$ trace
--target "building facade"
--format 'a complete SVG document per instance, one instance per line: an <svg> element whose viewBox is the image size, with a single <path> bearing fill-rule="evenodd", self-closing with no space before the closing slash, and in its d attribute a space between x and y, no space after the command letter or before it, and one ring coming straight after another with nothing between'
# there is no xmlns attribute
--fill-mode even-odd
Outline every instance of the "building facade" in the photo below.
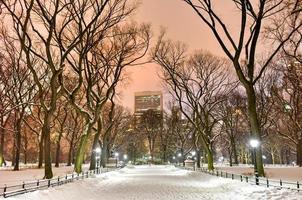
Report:
<svg viewBox="0 0 302 200"><path fill-rule="evenodd" d="M137 126L140 122L140 120L145 111L152 109L151 110L158 112L159 115L161 115L163 111L163 96L161 91L144 91L142 92L137 92L135 93L134 102L134 112L136 124Z"/></svg>

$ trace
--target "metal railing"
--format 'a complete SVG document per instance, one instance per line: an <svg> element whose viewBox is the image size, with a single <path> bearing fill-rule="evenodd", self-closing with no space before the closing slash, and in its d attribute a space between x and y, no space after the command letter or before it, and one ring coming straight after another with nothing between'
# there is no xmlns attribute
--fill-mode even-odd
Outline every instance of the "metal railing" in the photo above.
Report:
<svg viewBox="0 0 302 200"><path fill-rule="evenodd" d="M23 182L22 184L7 186L8 185L4 185L4 187L0 187L0 197L2 196L5 198L22 194L48 188L65 184L79 180L91 177L95 175L100 174L102 173L116 170L118 168L97 168L99 169L85 171L79 174L75 173L69 174L62 176L55 177L51 179L45 179L27 182Z"/></svg>
<svg viewBox="0 0 302 200"><path fill-rule="evenodd" d="M207 170L209 169L203 167L194 169L195 168L181 167L182 168L188 170L194 171L198 171L215 176L219 177L228 178L235 180L239 180L239 181L248 183L261 186L264 186L268 188L271 187L288 189L300 191L302 187L302 185L299 181L295 182L279 180L265 178L265 177L252 176L248 176L244 175L231 173L219 170Z"/></svg>

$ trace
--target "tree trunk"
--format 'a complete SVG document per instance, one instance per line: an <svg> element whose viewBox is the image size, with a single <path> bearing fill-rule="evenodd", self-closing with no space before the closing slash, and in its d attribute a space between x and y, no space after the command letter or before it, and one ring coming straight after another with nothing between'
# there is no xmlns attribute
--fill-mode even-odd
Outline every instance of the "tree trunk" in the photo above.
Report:
<svg viewBox="0 0 302 200"><path fill-rule="evenodd" d="M27 158L28 144L28 140L27 133L25 130L24 135L24 163L26 166L27 162Z"/></svg>
<svg viewBox="0 0 302 200"><path fill-rule="evenodd" d="M238 157L237 149L236 146L235 139L232 135L231 140L231 144L232 152L232 156L234 159L234 164L237 165L239 164Z"/></svg>
<svg viewBox="0 0 302 200"><path fill-rule="evenodd" d="M163 158L163 163L164 165L167 161L167 154L166 156L167 152L167 146L165 145L163 145L163 155L162 160Z"/></svg>
<svg viewBox="0 0 302 200"><path fill-rule="evenodd" d="M262 156L261 137L261 132L259 123L258 118L256 107L256 99L255 92L254 88L252 84L247 85L249 86L245 86L246 91L247 95L248 107L248 115L251 128L251 135L253 138L254 139L258 140L260 143L259 147L256 148L256 168L259 176L263 177L264 176L265 176L264 172Z"/></svg>
<svg viewBox="0 0 302 200"><path fill-rule="evenodd" d="M96 157L99 156L100 158L100 155L97 155L96 151L94 150L99 147L99 134L96 133L94 139L91 152L90 165L89 170L93 170L96 169L97 159Z"/></svg>
<svg viewBox="0 0 302 200"><path fill-rule="evenodd" d="M39 145L38 163L38 168L42 168L43 164L43 160L44 156L43 157L44 151L44 145L43 147L44 140L44 136L42 131L40 138Z"/></svg>
<svg viewBox="0 0 302 200"><path fill-rule="evenodd" d="M201 159L200 160L201 155L200 150L196 150L196 156L197 160L196 158L197 166L197 168L200 168L202 166L200 165Z"/></svg>
<svg viewBox="0 0 302 200"><path fill-rule="evenodd" d="M85 126L84 131L81 137L79 146L77 150L76 157L75 166L75 172L77 173L81 173L82 171L82 165L84 161L84 157L87 144L89 136L91 132L93 125L92 123L88 122L87 122Z"/></svg>
<svg viewBox="0 0 302 200"><path fill-rule="evenodd" d="M68 154L68 159L67 166L71 166L71 164L73 161L72 156L73 158L73 152L72 154L73 150L74 140L75 136L75 132L72 132L72 135L69 147Z"/></svg>
<svg viewBox="0 0 302 200"><path fill-rule="evenodd" d="M61 130L59 134L59 135L56 148L56 154L55 167L59 167L60 159L61 145L60 146L62 136L63 134L63 130Z"/></svg>
<svg viewBox="0 0 302 200"><path fill-rule="evenodd" d="M14 136L13 141L12 156L12 163L11 164L13 168L15 165L15 158L16 152L15 154L16 150L16 140Z"/></svg>
<svg viewBox="0 0 302 200"><path fill-rule="evenodd" d="M50 125L51 119L52 114L46 112L45 115L42 130L42 134L44 137L44 159L45 163L44 172L45 173L44 176L45 179L49 179L53 177L52 167L51 154L51 147L50 132L51 130Z"/></svg>
<svg viewBox="0 0 302 200"><path fill-rule="evenodd" d="M16 144L15 149L16 147L15 156L14 169L12 170L17 171L19 170L20 157L21 147L21 129L22 123L21 125L22 118L18 118L15 125L16 127L15 131L16 129L15 136Z"/></svg>
<svg viewBox="0 0 302 200"><path fill-rule="evenodd" d="M24 163L26 166L27 162L27 150L25 148L24 153Z"/></svg>
<svg viewBox="0 0 302 200"><path fill-rule="evenodd" d="M233 152L232 154L232 148L229 148L228 152L229 150L229 164L232 168L233 164L232 160L233 154L232 156Z"/></svg>
<svg viewBox="0 0 302 200"><path fill-rule="evenodd" d="M107 138L104 138L103 141L102 149L101 154L101 165L102 167L106 167L107 160L108 156L108 143L109 143Z"/></svg>
<svg viewBox="0 0 302 200"><path fill-rule="evenodd" d="M302 165L302 139L298 139L298 142L296 148L296 153L297 161L296 161L298 166L301 167Z"/></svg>
<svg viewBox="0 0 302 200"><path fill-rule="evenodd" d="M91 153L90 164L90 168L88 169L92 170L96 169L96 164L97 160L96 157L99 156L99 157L102 155L97 155L96 150L95 152L96 148L100 147L99 144L99 139L102 132L102 123L101 119L99 119L97 124L98 128L97 126L97 132L95 134L92 147ZM104 150L103 148L102 150Z"/></svg>
<svg viewBox="0 0 302 200"><path fill-rule="evenodd" d="M5 165L4 152L4 145L5 131L1 126L0 128L0 168L4 163Z"/></svg>
<svg viewBox="0 0 302 200"><path fill-rule="evenodd" d="M213 154L212 150L211 150L207 148L206 147L207 151L207 158L208 170L214 170L214 163Z"/></svg>
<svg viewBox="0 0 302 200"><path fill-rule="evenodd" d="M272 151L271 155L272 159L272 164L275 165L275 155Z"/></svg>

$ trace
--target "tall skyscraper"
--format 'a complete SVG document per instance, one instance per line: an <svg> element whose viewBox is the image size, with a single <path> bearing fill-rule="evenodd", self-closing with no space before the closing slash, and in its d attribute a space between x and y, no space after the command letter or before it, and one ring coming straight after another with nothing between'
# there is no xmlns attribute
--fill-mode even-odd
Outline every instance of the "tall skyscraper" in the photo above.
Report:
<svg viewBox="0 0 302 200"><path fill-rule="evenodd" d="M137 125L140 121L140 119L144 112L151 109L159 113L160 114L162 114L163 110L163 96L161 91L145 91L141 92L137 92L135 93L134 110L134 114L136 119L136 123Z"/></svg>

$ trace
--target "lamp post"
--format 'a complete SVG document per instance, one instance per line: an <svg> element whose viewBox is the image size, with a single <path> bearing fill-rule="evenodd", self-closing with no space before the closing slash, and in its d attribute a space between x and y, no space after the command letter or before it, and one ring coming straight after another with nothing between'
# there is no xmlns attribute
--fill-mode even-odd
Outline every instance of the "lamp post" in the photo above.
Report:
<svg viewBox="0 0 302 200"><path fill-rule="evenodd" d="M101 148L99 147L98 146L95 150L96 158L96 165L97 173L99 173L100 161Z"/></svg>
<svg viewBox="0 0 302 200"><path fill-rule="evenodd" d="M178 159L179 167L180 165L180 160L182 156L182 154L180 153L177 154Z"/></svg>
<svg viewBox="0 0 302 200"><path fill-rule="evenodd" d="M126 164L126 162L128 158L128 155L126 154L123 155L124 163L124 167Z"/></svg>
<svg viewBox="0 0 302 200"><path fill-rule="evenodd" d="M264 155L262 155L262 157L264 161L264 166L266 163L265 161L267 157Z"/></svg>
<svg viewBox="0 0 302 200"><path fill-rule="evenodd" d="M250 146L251 146L253 150L254 166L254 172L256 179L256 185L259 185L259 181L257 167L257 162L256 153L256 149L259 145L260 144L259 140L255 139L251 139L250 142Z"/></svg>
<svg viewBox="0 0 302 200"><path fill-rule="evenodd" d="M116 169L118 166L118 161L119 153L117 152L115 152L114 155L116 159Z"/></svg>

